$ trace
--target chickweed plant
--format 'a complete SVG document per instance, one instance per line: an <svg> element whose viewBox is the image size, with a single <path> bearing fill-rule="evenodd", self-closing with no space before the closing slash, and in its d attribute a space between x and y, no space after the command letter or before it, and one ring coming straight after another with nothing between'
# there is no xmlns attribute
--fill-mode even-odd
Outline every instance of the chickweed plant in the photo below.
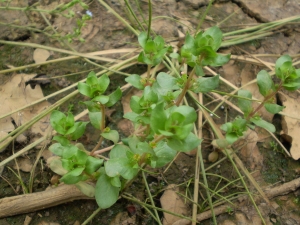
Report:
<svg viewBox="0 0 300 225"><path fill-rule="evenodd" d="M217 52L222 42L222 31L217 27L212 27L193 36L187 33L184 44L178 53L174 53L161 36L151 37L149 33L143 32L139 34L138 41L142 49L137 59L140 62L148 65L148 72L146 77L134 74L124 79L132 86L142 91L141 97L131 96L130 107L132 111L123 116L133 122L135 130L131 135L119 141L119 132L111 129L105 125L105 111L121 100L122 94L120 88L107 95L107 90L111 82L107 74L97 78L94 72L89 73L86 82L78 84L78 91L90 100L82 102L88 110L89 122L75 122L72 112L65 113L55 110L51 115L50 121L57 134L53 139L50 149L57 157L50 162L50 169L62 176L60 180L66 184L75 184L84 194L95 198L100 208L105 209L110 207L117 201L124 190L128 187L139 172L143 171L149 167L156 168L162 167L172 161L178 152L188 152L198 147L202 141L194 133L194 124L197 119L197 113L193 107L182 104L187 92L200 93L212 92L219 87L219 75L207 78L203 70L203 66L217 67L225 64L230 60L230 55L224 55ZM282 89L293 91L300 87L300 70L293 67L291 58L286 54L276 61L275 73L279 81L276 85L267 71L263 70L258 73L257 80L259 91L263 97L257 107L252 106L252 93L246 90L239 90L236 96L239 108L244 112L243 116L236 117L233 121L223 124L220 128L226 133L225 140L220 140L224 149L240 139L248 129L254 129L256 125L271 132L275 132L275 127L260 116L260 108L265 107L267 111L274 114L279 112L284 108L274 102L275 96ZM100 132L99 142L90 152L80 143L75 141L84 134L87 123L89 123ZM164 72L150 74L151 68L163 62L168 62L169 57L178 62L178 72L174 75ZM96 153L105 139L114 143L108 158ZM181 72L186 65L191 69L188 73Z"/></svg>

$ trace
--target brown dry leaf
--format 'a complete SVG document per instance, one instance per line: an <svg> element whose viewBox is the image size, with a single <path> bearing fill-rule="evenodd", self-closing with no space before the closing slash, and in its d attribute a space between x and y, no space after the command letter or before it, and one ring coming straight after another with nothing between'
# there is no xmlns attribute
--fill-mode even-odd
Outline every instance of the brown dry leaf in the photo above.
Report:
<svg viewBox="0 0 300 225"><path fill-rule="evenodd" d="M240 152L243 159L247 161L251 170L257 169L261 169L261 168L263 164L263 157L259 150L257 146L257 142L258 136L256 132L252 130L248 130L244 137L243 146Z"/></svg>
<svg viewBox="0 0 300 225"><path fill-rule="evenodd" d="M35 62L36 63L40 63L44 62L49 58L50 54L50 52L44 49L40 49L39 48L35 49L35 50L33 54L33 58Z"/></svg>
<svg viewBox="0 0 300 225"><path fill-rule="evenodd" d="M37 84L33 90L30 85L26 85L26 82L34 78L37 74L17 74L12 77L11 80L1 86L0 87L0 100L2 107L1 106L0 116L7 114L22 107L30 104L44 97L40 86ZM12 121L18 126L20 126L25 123L26 123L50 105L46 100L42 102L29 107L21 111L15 113L0 120L0 131L8 133L15 129L14 125ZM44 136L48 131L49 127L49 116L46 116L38 122L34 124L31 128L30 132L32 136L39 135ZM4 150L3 148L0 152Z"/></svg>
<svg viewBox="0 0 300 225"><path fill-rule="evenodd" d="M164 210L167 210L177 214L183 215L187 215L188 211L187 207L182 199L176 192L179 192L179 188L174 184L170 184L166 189L166 190L160 199L161 205ZM171 225L177 221L181 219L180 218L170 214L166 213L164 213L164 217L163 224L166 225Z"/></svg>
<svg viewBox="0 0 300 225"><path fill-rule="evenodd" d="M32 169L33 165L31 161L29 160L31 159L25 158L21 158L17 160L18 166L21 171L26 172L30 172ZM14 169L17 169L16 165L14 165Z"/></svg>
<svg viewBox="0 0 300 225"><path fill-rule="evenodd" d="M300 140L299 136L300 130L300 123L298 120L291 118L287 116L283 116L281 121L282 125L282 137L291 144L290 153L292 157L297 161L300 157ZM283 110L283 113L285 113L291 116L298 117L299 117L300 97L300 96L296 96L292 97L283 93L279 93L279 97L283 105L283 106L287 107Z"/></svg>

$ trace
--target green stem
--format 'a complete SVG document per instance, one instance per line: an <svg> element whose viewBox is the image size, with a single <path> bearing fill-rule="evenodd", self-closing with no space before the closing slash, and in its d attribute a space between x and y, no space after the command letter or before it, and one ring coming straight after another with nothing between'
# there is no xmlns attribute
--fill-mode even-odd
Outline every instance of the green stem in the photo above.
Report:
<svg viewBox="0 0 300 225"><path fill-rule="evenodd" d="M143 31L145 31L145 29L140 22L135 13L134 13L130 4L128 1L129 0L124 0L128 10L129 10L131 14L134 18L139 26L140 26Z"/></svg>
<svg viewBox="0 0 300 225"><path fill-rule="evenodd" d="M155 215L159 223L159 225L162 225L160 219L160 218L156 209L155 208L155 204L152 197L148 184L146 178L144 171L142 171L142 174L143 178L148 194L151 204L152 204Z"/></svg>
<svg viewBox="0 0 300 225"><path fill-rule="evenodd" d="M121 16L107 4L102 0L98 0L101 5L102 5L110 12L115 16L130 30L137 36L139 35L139 32L137 31Z"/></svg>
<svg viewBox="0 0 300 225"><path fill-rule="evenodd" d="M81 225L87 225L101 210L101 208L100 207L92 213Z"/></svg>
<svg viewBox="0 0 300 225"><path fill-rule="evenodd" d="M210 0L210 1L206 9L204 14L203 14L201 19L198 24L195 34L196 35L200 28L203 22L211 7L213 2L213 0Z"/></svg>
<svg viewBox="0 0 300 225"><path fill-rule="evenodd" d="M152 16L152 4L151 0L148 0L149 9L148 12L149 16L148 14L148 26L147 39L149 39L151 30Z"/></svg>
<svg viewBox="0 0 300 225"><path fill-rule="evenodd" d="M177 106L179 106L183 99L190 86L190 83L193 77L195 72L195 68L194 67L190 74L187 80L187 82L186 82L182 92L180 94L175 104Z"/></svg>

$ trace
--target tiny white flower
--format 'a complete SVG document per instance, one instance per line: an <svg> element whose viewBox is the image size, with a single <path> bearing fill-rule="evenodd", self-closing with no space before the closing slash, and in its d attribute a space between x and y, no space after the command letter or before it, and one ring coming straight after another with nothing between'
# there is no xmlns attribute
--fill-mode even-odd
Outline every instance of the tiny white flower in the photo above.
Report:
<svg viewBox="0 0 300 225"><path fill-rule="evenodd" d="M88 16L92 17L93 15L91 11L87 10L86 13Z"/></svg>

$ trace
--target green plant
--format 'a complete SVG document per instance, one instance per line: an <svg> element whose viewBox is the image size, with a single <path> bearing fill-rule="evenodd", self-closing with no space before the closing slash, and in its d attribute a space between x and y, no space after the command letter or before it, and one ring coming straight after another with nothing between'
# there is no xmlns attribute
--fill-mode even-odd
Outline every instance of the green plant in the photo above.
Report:
<svg viewBox="0 0 300 225"><path fill-rule="evenodd" d="M262 119L259 114L259 110L263 107L269 112L273 114L278 113L284 109L284 107L274 103L276 94L281 90L284 89L288 91L294 91L300 88L300 69L295 69L292 64L292 60L290 56L284 55L279 58L276 62L275 67L275 73L276 77L281 81L276 86L267 71L263 70L258 73L257 78L257 84L260 92L264 97L260 104L255 108L252 107L252 95L250 91L244 90L238 90L238 107L242 110L244 114L243 118L239 116L232 122L228 122L221 127L226 133L226 140L231 144L240 138L243 134L248 128L253 128L253 124L254 125L261 127L271 132L275 132L275 126L272 124Z"/></svg>
<svg viewBox="0 0 300 225"><path fill-rule="evenodd" d="M99 141L92 151L87 151L81 143L72 144L72 140L77 140L84 132L87 122L74 122L74 117L70 111L66 115L58 111L54 111L51 116L51 124L58 134L52 139L57 142L50 146L50 150L58 156L50 164L51 169L62 176L61 181L67 184L75 184L88 196L95 197L99 207L104 209L113 205L118 199L120 195L131 183L138 173L148 166L155 168L164 166L174 158L177 152L186 152L198 147L202 141L192 131L197 118L195 109L182 103L187 92L198 93L204 93L212 91L219 86L219 75L212 77L204 77L203 66L220 66L228 62L230 55L224 55L217 53L222 41L222 33L218 27L211 27L204 32L200 32L193 36L187 33L184 45L179 53L171 53L170 57L178 61L180 65L179 70L186 65L192 67L191 72L175 76L163 72L150 74L152 67L157 65L168 57L171 47L166 46L164 39L158 36L153 39L143 32L137 37L143 50L136 59L148 65L147 77L143 78L136 74L129 76L125 80L134 87L143 91L141 97L133 96L130 101L130 107L132 111L123 116L134 123L135 131L131 136L122 139L122 143L118 143L119 135L117 131L105 126L105 109L112 106L121 99L122 93L119 87L109 95L105 94L110 82L109 76L103 74L99 79L93 71L89 74L85 83L78 83L79 92L90 99L82 103L87 107L90 121L94 128L100 131ZM284 108L272 102L276 93L283 88L287 90L296 90L300 85L300 72L292 66L291 57L283 56L276 61L276 75L280 80L279 84L275 85L267 71L262 71L258 74L257 81L260 92L264 97L260 105L253 109L252 104L252 96L250 92L245 90L240 90L237 95L238 105L244 113L244 117L238 117L233 121L221 126L226 133L225 147L239 139L248 128L254 128L255 124L274 133L275 129L273 125L263 120L258 113L263 106L271 113L277 113ZM98 155L97 150L105 138L114 143L108 158Z"/></svg>

